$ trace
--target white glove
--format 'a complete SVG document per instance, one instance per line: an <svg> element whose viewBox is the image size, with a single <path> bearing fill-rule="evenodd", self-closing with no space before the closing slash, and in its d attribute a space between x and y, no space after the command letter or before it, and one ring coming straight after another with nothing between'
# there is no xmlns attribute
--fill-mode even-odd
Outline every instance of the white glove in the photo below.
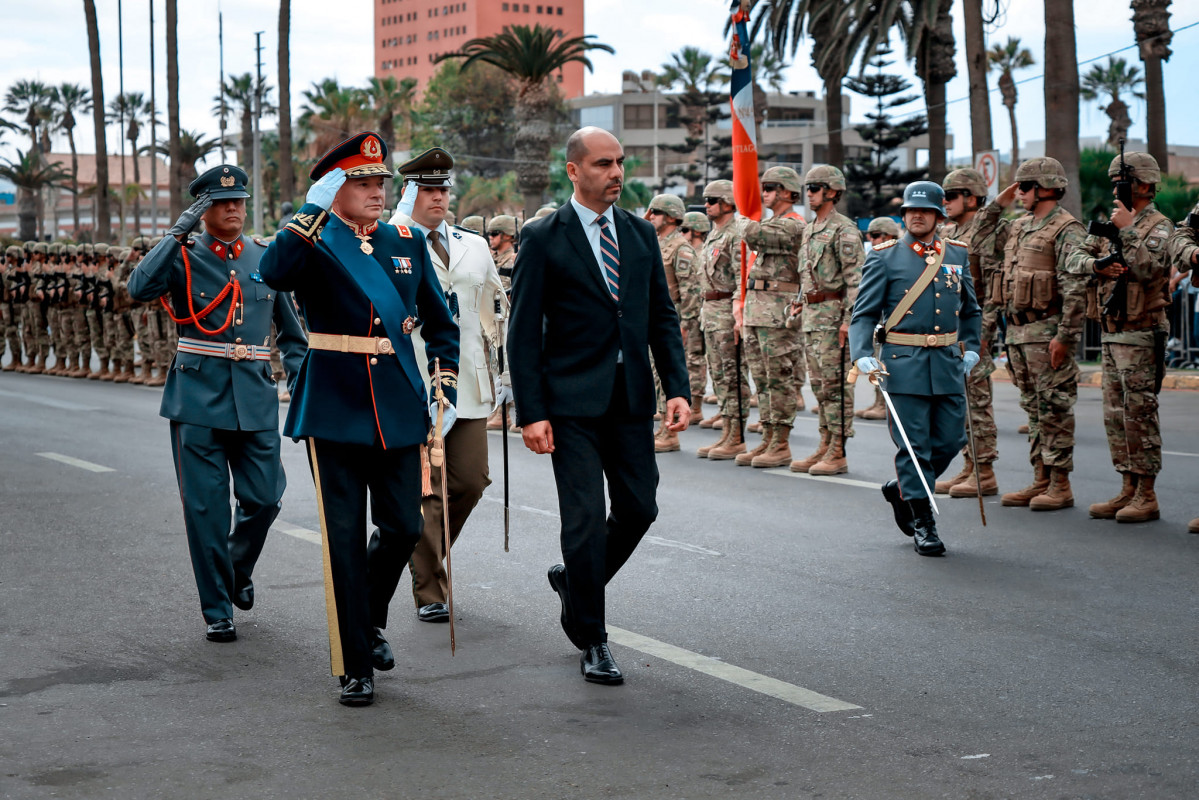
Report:
<svg viewBox="0 0 1199 800"><path fill-rule="evenodd" d="M492 412L513 401L513 394L510 383L504 381L509 377L506 374L495 378L494 390L495 398L495 406Z"/></svg>
<svg viewBox="0 0 1199 800"><path fill-rule="evenodd" d="M457 418L455 406L446 402L443 416L442 433L443 438L448 434ZM429 409L431 423L435 426L437 417L438 404L436 401L430 404Z"/></svg>
<svg viewBox="0 0 1199 800"><path fill-rule="evenodd" d="M419 188L414 181L408 181L404 189L396 210L396 214L403 214L408 217L411 217L415 204Z"/></svg>
<svg viewBox="0 0 1199 800"><path fill-rule="evenodd" d="M329 210L339 189L346 182L345 171L341 168L335 168L323 176L311 186L306 195L306 203L319 205L324 210Z"/></svg>
<svg viewBox="0 0 1199 800"><path fill-rule="evenodd" d="M963 355L963 364L962 364L964 373L968 375L979 362L980 360L980 356L977 352L971 351L965 351Z"/></svg>
<svg viewBox="0 0 1199 800"><path fill-rule="evenodd" d="M876 358L869 356L858 358L855 364L862 375L868 375L872 372L879 371L882 369L880 362Z"/></svg>

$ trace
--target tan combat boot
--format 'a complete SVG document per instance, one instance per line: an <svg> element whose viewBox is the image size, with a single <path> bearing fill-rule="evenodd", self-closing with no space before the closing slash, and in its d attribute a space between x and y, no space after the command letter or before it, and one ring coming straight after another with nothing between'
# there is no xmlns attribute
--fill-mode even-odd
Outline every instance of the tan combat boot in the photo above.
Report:
<svg viewBox="0 0 1199 800"><path fill-rule="evenodd" d="M45 363L46 357L40 354L36 356L33 367L28 368L27 372L31 374L42 374L46 372Z"/></svg>
<svg viewBox="0 0 1199 800"><path fill-rule="evenodd" d="M88 355L79 354L77 360L78 366L72 375L72 377L81 378L85 378L91 373L90 364L90 350Z"/></svg>
<svg viewBox="0 0 1199 800"><path fill-rule="evenodd" d="M762 433L764 429L763 423L759 420L754 422L749 423L746 427L746 431L750 433Z"/></svg>
<svg viewBox="0 0 1199 800"><path fill-rule="evenodd" d="M1058 510L1071 507L1075 504L1069 479L1069 470L1057 467L1052 467L1050 475L1050 482L1046 491L1030 500L1029 508L1034 511L1045 511Z"/></svg>
<svg viewBox="0 0 1199 800"><path fill-rule="evenodd" d="M715 448L723 445L730 434L730 426L725 425L722 429L722 434L718 440L706 446L697 449L697 456L701 458L707 458L710 451Z"/></svg>
<svg viewBox="0 0 1199 800"><path fill-rule="evenodd" d="M690 407L690 418L689 425L697 425L703 421L702 398L694 397Z"/></svg>
<svg viewBox="0 0 1199 800"><path fill-rule="evenodd" d="M738 454L735 459L737 466L750 466L753 460L765 452L770 445L773 434L773 426L766 424L764 433L760 443L752 450Z"/></svg>
<svg viewBox="0 0 1199 800"><path fill-rule="evenodd" d="M1039 458L1034 463L1034 482L1021 490L1004 494L1001 499L1001 505L1011 507L1027 507L1033 498L1043 493L1049 487L1049 470Z"/></svg>
<svg viewBox="0 0 1199 800"><path fill-rule="evenodd" d="M678 433L670 430L664 427L660 435L654 438L654 449L656 453L672 452L681 450Z"/></svg>
<svg viewBox="0 0 1199 800"><path fill-rule="evenodd" d="M1199 518L1195 518L1190 521L1188 525L1188 533L1199 534Z"/></svg>
<svg viewBox="0 0 1199 800"><path fill-rule="evenodd" d="M998 494L997 481L992 464L978 464L978 478L981 483L981 496L993 496ZM964 481L953 486L949 491L950 497L959 498L977 497L980 493L973 470L969 477Z"/></svg>
<svg viewBox="0 0 1199 800"><path fill-rule="evenodd" d="M1018 433L1026 435L1030 433L1030 428L1028 424L1023 424L1018 427Z"/></svg>
<svg viewBox="0 0 1199 800"><path fill-rule="evenodd" d="M121 361L120 371L114 374L113 383L129 383L133 375L133 364L132 360Z"/></svg>
<svg viewBox="0 0 1199 800"><path fill-rule="evenodd" d="M698 424L699 428L711 429L715 427L715 424L721 420L719 409L716 414L706 419L701 420Z"/></svg>
<svg viewBox="0 0 1199 800"><path fill-rule="evenodd" d="M166 382L167 368L163 367L161 368L157 368L153 371L153 375L145 381L145 386L157 387L164 386Z"/></svg>
<svg viewBox="0 0 1199 800"><path fill-rule="evenodd" d="M131 377L129 379L129 383L144 385L148 379L152 368L152 362L144 358L140 363L140 372L138 369L138 364L134 364Z"/></svg>
<svg viewBox="0 0 1199 800"><path fill-rule="evenodd" d="M709 450L707 456L708 460L733 460L737 455L746 451L746 445L743 438L741 428L736 419L729 417L724 420L728 435L722 444Z"/></svg>
<svg viewBox="0 0 1199 800"><path fill-rule="evenodd" d="M714 394L704 395L703 402L706 404L713 405L717 405L717 396Z"/></svg>
<svg viewBox="0 0 1199 800"><path fill-rule="evenodd" d="M822 460L829 447L831 438L831 434L826 430L821 432L821 439L816 451L804 459L800 460L792 461L789 466L790 471L798 473L808 473L811 467Z"/></svg>
<svg viewBox="0 0 1199 800"><path fill-rule="evenodd" d="M19 358L15 355L12 360L9 364L3 366L0 370L5 372L18 370L17 369L20 364Z"/></svg>
<svg viewBox="0 0 1199 800"><path fill-rule="evenodd" d="M97 374L98 379L109 382L113 382L119 370L119 364L115 361L104 361L101 366L101 372Z"/></svg>
<svg viewBox="0 0 1199 800"><path fill-rule="evenodd" d="M774 425L772 429L772 436L769 447L760 455L751 460L751 465L756 468L771 468L787 466L792 460L792 455L789 445L789 437L791 430L791 426L785 425Z"/></svg>
<svg viewBox="0 0 1199 800"><path fill-rule="evenodd" d="M1160 512L1155 491L1156 475L1139 475L1137 481L1136 492L1131 502L1116 513L1115 518L1118 523L1137 523L1160 519Z"/></svg>
<svg viewBox="0 0 1199 800"><path fill-rule="evenodd" d="M486 427L487 430L498 430L503 427L502 416L502 410L498 408L487 418Z"/></svg>
<svg viewBox="0 0 1199 800"><path fill-rule="evenodd" d="M848 468L844 445L844 439L838 435L833 435L829 447L821 460L809 468L808 473L812 475L821 475L825 476L848 473Z"/></svg>
<svg viewBox="0 0 1199 800"><path fill-rule="evenodd" d="M1089 516L1094 519L1115 519L1117 513L1131 502L1137 490L1137 475L1130 472L1121 473L1123 480L1122 488L1116 496L1107 501L1093 504L1089 506Z"/></svg>
<svg viewBox="0 0 1199 800"><path fill-rule="evenodd" d="M950 478L944 480L936 481L934 487L935 494L948 494L953 487L964 482L973 475L973 462L967 453L962 470L958 473Z"/></svg>
<svg viewBox="0 0 1199 800"><path fill-rule="evenodd" d="M47 363L44 367L44 374L48 375L57 376L64 374L62 357L56 352L54 354L55 361L53 367L48 366L49 356L45 359Z"/></svg>

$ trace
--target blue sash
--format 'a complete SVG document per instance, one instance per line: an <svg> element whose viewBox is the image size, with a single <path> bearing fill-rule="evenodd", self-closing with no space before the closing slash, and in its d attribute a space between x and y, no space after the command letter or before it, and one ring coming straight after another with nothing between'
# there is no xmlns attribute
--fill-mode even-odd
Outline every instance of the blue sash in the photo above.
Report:
<svg viewBox="0 0 1199 800"><path fill-rule="evenodd" d="M320 239L330 250L346 274L373 304L375 313L381 319L402 368L423 405L428 404L425 382L416 362L410 334L403 333L405 319L411 316L397 290L381 265L373 256L362 252L361 242L339 218L334 216L321 232ZM381 223L377 232L383 234L385 226ZM423 240L414 240L422 248ZM400 346L400 339L408 346ZM376 247L385 244L379 241Z"/></svg>

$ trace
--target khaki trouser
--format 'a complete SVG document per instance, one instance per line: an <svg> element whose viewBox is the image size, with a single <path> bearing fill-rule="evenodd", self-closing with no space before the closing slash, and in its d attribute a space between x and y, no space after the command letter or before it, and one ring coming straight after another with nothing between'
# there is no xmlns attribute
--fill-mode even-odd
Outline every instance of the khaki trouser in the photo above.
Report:
<svg viewBox="0 0 1199 800"><path fill-rule="evenodd" d="M468 517L490 483L489 474L486 419L458 419L446 438L446 466L451 546L458 537ZM422 499L423 532L409 562L413 583L413 596L418 607L447 600L448 584L443 564L444 554L443 504L441 498L441 472L439 468L431 468L432 496Z"/></svg>

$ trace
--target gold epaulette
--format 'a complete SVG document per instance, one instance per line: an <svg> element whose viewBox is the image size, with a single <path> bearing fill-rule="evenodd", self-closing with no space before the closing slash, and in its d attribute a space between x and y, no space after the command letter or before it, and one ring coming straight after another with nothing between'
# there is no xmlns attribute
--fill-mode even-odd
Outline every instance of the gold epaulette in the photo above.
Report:
<svg viewBox="0 0 1199 800"><path fill-rule="evenodd" d="M898 243L899 239L891 239L881 244L875 245L873 249L876 251L883 250L894 246Z"/></svg>
<svg viewBox="0 0 1199 800"><path fill-rule="evenodd" d="M328 220L328 213L323 210L317 214L297 213L284 228L290 230L311 241L317 237L320 231Z"/></svg>

